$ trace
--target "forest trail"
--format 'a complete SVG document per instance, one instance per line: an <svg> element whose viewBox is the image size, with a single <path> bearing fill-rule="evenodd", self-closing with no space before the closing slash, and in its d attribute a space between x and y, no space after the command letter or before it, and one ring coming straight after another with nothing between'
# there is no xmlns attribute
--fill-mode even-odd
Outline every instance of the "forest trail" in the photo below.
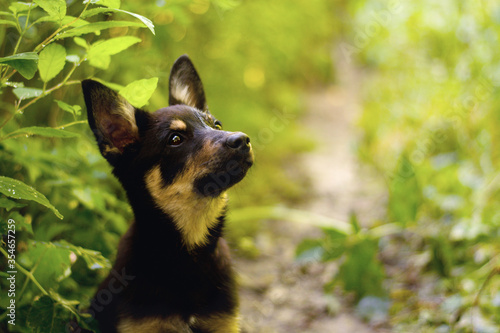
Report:
<svg viewBox="0 0 500 333"><path fill-rule="evenodd" d="M378 331L361 321L355 314L353 309L346 306L347 302L336 295L327 297L323 291L323 285L330 280L337 267L337 263L320 264L316 263L300 264L294 261L296 247L304 238L321 236L321 231L312 226L287 222L269 221L265 226L265 231L257 236L256 244L262 254L255 260L236 258L236 268L240 275L242 284L240 295L243 333L373 333ZM354 144L359 136L354 123L360 112L359 75L356 69L337 57L335 61L338 81L335 85L306 94L308 111L301 121L318 144L314 151L300 156L299 166L309 177L311 185L309 199L299 208L348 222L351 212L356 212L361 224L366 225L384 213L381 209L385 196L379 183L368 171L361 167L357 159Z"/></svg>

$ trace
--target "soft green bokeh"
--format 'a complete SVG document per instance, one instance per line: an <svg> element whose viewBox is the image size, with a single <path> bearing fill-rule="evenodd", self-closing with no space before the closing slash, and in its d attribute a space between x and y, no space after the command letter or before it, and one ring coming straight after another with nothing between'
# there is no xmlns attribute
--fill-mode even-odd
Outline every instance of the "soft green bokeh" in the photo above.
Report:
<svg viewBox="0 0 500 333"><path fill-rule="evenodd" d="M386 180L388 193L387 217L389 221L399 223L408 230L406 249L412 253L404 260L427 260L428 264L420 269L429 283L426 297L455 297L454 308L445 308L446 302L432 302L406 282L404 276L393 278L393 283L400 283L399 287L389 290L393 295L393 324L402 331L434 332L438 326L444 332L495 332L500 326L498 301L500 283L498 276L500 245L500 114L498 106L500 87L500 55L498 48L500 33L500 3L493 1L350 1L346 11L351 19L339 49L345 62L354 61L367 73L362 88L364 110L359 122L364 134L359 146L359 157L375 167ZM471 321L459 319L462 315Z"/></svg>

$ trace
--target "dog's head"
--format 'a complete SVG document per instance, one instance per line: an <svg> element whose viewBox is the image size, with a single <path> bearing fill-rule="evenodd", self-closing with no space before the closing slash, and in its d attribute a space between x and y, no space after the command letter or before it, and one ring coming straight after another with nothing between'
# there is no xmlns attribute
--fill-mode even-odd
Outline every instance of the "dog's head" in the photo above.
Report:
<svg viewBox="0 0 500 333"><path fill-rule="evenodd" d="M223 205L225 191L243 178L253 162L253 154L248 136L243 133L223 131L221 123L211 115L208 109L202 83L193 65L187 56L181 56L174 64L170 74L169 89L169 106L150 113L135 108L116 92L93 80L84 80L82 84L88 115L89 124L96 137L101 153L114 168L114 172L123 184L128 193L142 187L147 189L156 204L175 219L184 218L189 207L201 211L220 210Z"/></svg>

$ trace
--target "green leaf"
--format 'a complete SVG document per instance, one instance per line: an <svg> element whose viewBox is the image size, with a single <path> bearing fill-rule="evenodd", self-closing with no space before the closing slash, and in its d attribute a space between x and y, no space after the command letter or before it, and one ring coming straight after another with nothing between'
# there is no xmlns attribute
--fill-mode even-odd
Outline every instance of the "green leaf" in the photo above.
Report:
<svg viewBox="0 0 500 333"><path fill-rule="evenodd" d="M36 61L38 60L38 56L36 52L27 52L25 53L21 53L6 57L4 57L0 58L0 63L8 63L15 60L27 60Z"/></svg>
<svg viewBox="0 0 500 333"><path fill-rule="evenodd" d="M95 53L102 53L110 55L116 54L137 43L141 41L141 39L136 37L130 36L124 36L122 37L118 37L99 41L91 45L89 52L89 55L95 56L94 52Z"/></svg>
<svg viewBox="0 0 500 333"><path fill-rule="evenodd" d="M98 5L102 5L111 8L116 9L120 8L121 2L120 0L101 0L97 1L97 3Z"/></svg>
<svg viewBox="0 0 500 333"><path fill-rule="evenodd" d="M74 114L74 111L72 107L68 104L62 101L58 100L54 100L62 110L66 111L72 114Z"/></svg>
<svg viewBox="0 0 500 333"><path fill-rule="evenodd" d="M341 255L345 253L346 249L346 242L347 238L346 235L341 233L336 230L332 229L323 229L325 236L323 245L324 249L323 261L330 261L335 260L341 257Z"/></svg>
<svg viewBox="0 0 500 333"><path fill-rule="evenodd" d="M89 48L88 52L88 56L89 64L95 67L103 69L107 69L109 65L110 61L110 56L116 54L141 41L141 39L136 37L128 36L121 37L113 38L106 40L102 40L95 43Z"/></svg>
<svg viewBox="0 0 500 333"><path fill-rule="evenodd" d="M55 101L61 109L72 114L74 117L81 115L81 107L78 105L74 105L72 106L64 102L57 100L55 100Z"/></svg>
<svg viewBox="0 0 500 333"><path fill-rule="evenodd" d="M63 233L72 229L70 225L66 224L49 224L45 223L47 224L39 224L36 229L35 235L35 239L38 241L44 241L49 242L53 240L54 238L59 237Z"/></svg>
<svg viewBox="0 0 500 333"><path fill-rule="evenodd" d="M73 16L67 16L61 21L61 25L66 25L71 23L70 27L77 27L87 25L90 23L80 18L77 18Z"/></svg>
<svg viewBox="0 0 500 333"><path fill-rule="evenodd" d="M101 13L118 12L124 13L132 16L140 20L153 34L154 35L155 34L154 25L151 20L145 17L135 13L130 12L115 8L97 8L86 11L82 16L82 18L87 18Z"/></svg>
<svg viewBox="0 0 500 333"><path fill-rule="evenodd" d="M76 246L63 240L59 242L54 244L59 247L68 249L75 253L78 256L82 257L87 264L88 268L93 270L97 269L106 268L111 268L111 264L110 264L109 260L102 256L100 252Z"/></svg>
<svg viewBox="0 0 500 333"><path fill-rule="evenodd" d="M119 27L143 27L144 25L140 23L136 22L124 21L108 21L106 22L96 22L85 25L68 30L58 35L55 39L61 39L70 37L79 36L85 34L98 32L102 30L107 29Z"/></svg>
<svg viewBox="0 0 500 333"><path fill-rule="evenodd" d="M358 221L357 215L353 212L350 215L350 222L353 228L354 233L359 233L361 229L361 228Z"/></svg>
<svg viewBox="0 0 500 333"><path fill-rule="evenodd" d="M86 49L90 48L89 47L89 46L86 40L82 38L78 37L74 37L73 39L75 43L76 44Z"/></svg>
<svg viewBox="0 0 500 333"><path fill-rule="evenodd" d="M54 301L48 296L44 295L34 302L31 308L28 316L27 321L28 326L34 329L45 327L48 332L53 332L54 320L56 316L56 305Z"/></svg>
<svg viewBox="0 0 500 333"><path fill-rule="evenodd" d="M5 81L6 86L13 87L15 88L22 87L20 88L24 87L24 82L7 81L6 83Z"/></svg>
<svg viewBox="0 0 500 333"><path fill-rule="evenodd" d="M42 95L43 91L42 89L19 87L21 88L17 88L13 89L14 94L19 98L17 99L23 100L33 98Z"/></svg>
<svg viewBox="0 0 500 333"><path fill-rule="evenodd" d="M89 24L90 23L80 18L77 19L76 17L72 16L66 16L61 20L55 17L49 16L43 16L35 21L33 24L38 24L44 22L57 22L60 26L69 24L72 27L77 27Z"/></svg>
<svg viewBox="0 0 500 333"><path fill-rule="evenodd" d="M388 202L389 213L391 220L400 223L404 226L408 223L416 221L418 209L421 203L421 197L420 190L413 166L409 160L404 154L399 159L392 179L389 185L389 204Z"/></svg>
<svg viewBox="0 0 500 333"><path fill-rule="evenodd" d="M6 135L3 139L4 140L14 137L23 136L31 136L36 135L45 137L62 138L70 138L77 137L80 135L73 132L69 132L63 129L52 128L48 127L40 127L34 126L32 127L27 127L21 128Z"/></svg>
<svg viewBox="0 0 500 333"><path fill-rule="evenodd" d="M324 254L323 246L322 245L322 241L318 239L304 239L298 246L296 250L296 260L301 263L312 262L319 262L322 258Z"/></svg>
<svg viewBox="0 0 500 333"><path fill-rule="evenodd" d="M40 74L41 79L45 82L47 82L53 78L62 71L64 67L66 59L66 52L65 48L61 45L53 43L44 48L40 53L38 66Z"/></svg>
<svg viewBox="0 0 500 333"><path fill-rule="evenodd" d="M13 220L15 221L15 226L17 231L26 230L29 234L33 235L33 231L31 223L26 222L27 219L20 214L20 213L16 211L14 212L13 212L9 215L8 220L12 219Z"/></svg>
<svg viewBox="0 0 500 333"><path fill-rule="evenodd" d="M357 300L367 295L384 296L384 290L382 285L384 278L384 270L382 265L377 258L378 248L378 241L371 239L361 239L347 250L347 255L346 259L339 268L338 279L343 283L345 291L351 291L356 294Z"/></svg>
<svg viewBox="0 0 500 333"><path fill-rule="evenodd" d="M0 16L6 16L10 17L15 18L15 14L14 16L11 12L1 11L0 12Z"/></svg>
<svg viewBox="0 0 500 333"><path fill-rule="evenodd" d="M27 79L32 79L37 69L38 56L36 52L28 52L26 53L22 53L0 58L0 62L8 65L12 67L18 71L21 75Z"/></svg>
<svg viewBox="0 0 500 333"><path fill-rule="evenodd" d="M52 17L56 18L57 20L62 21L63 19L66 15L66 1L64 0L35 0L33 1L37 4L43 9Z"/></svg>
<svg viewBox="0 0 500 333"><path fill-rule="evenodd" d="M102 13L112 13L114 9L110 8L98 7L100 8L95 8L87 10L81 15L82 16L80 17L85 19Z"/></svg>
<svg viewBox="0 0 500 333"><path fill-rule="evenodd" d="M58 246L52 242L30 241L29 242L28 250L21 255L20 260L24 266L28 266L30 270L35 269L33 274L37 281L46 289L56 288L60 282L71 274L71 269L72 261L70 256L72 251L69 249Z"/></svg>
<svg viewBox="0 0 500 333"><path fill-rule="evenodd" d="M0 193L12 198L17 199L29 200L34 201L52 210L56 216L62 219L63 217L59 212L47 199L44 195L37 191L33 188L20 181L8 177L0 176Z"/></svg>
<svg viewBox="0 0 500 333"><path fill-rule="evenodd" d="M20 203L10 200L5 197L1 197L0 200L0 207L4 208L8 211L12 210L14 208L20 208L26 206L25 204Z"/></svg>
<svg viewBox="0 0 500 333"><path fill-rule="evenodd" d="M451 244L449 239L447 239L441 235L439 235L430 239L430 243L432 250L432 264L436 270L441 276L446 277L450 277L452 269L454 266L454 251Z"/></svg>
<svg viewBox="0 0 500 333"><path fill-rule="evenodd" d="M34 3L18 2L14 2L16 3L12 3L9 7L9 11L10 10L15 14L27 11L31 8L32 9L36 8L38 6Z"/></svg>
<svg viewBox="0 0 500 333"><path fill-rule="evenodd" d="M34 302L29 312L27 319L27 323L33 332L56 333L64 332L68 331L66 326L71 317L71 313L66 310L63 306L49 296L44 295Z"/></svg>
<svg viewBox="0 0 500 333"><path fill-rule="evenodd" d="M17 25L15 21L7 20L0 19L0 25L10 25L14 27L17 27Z"/></svg>
<svg viewBox="0 0 500 333"><path fill-rule="evenodd" d="M138 14L122 10L118 9L113 10L115 11L125 13L130 15L138 19L151 31L154 36L155 34L154 25L152 22L152 21L145 17Z"/></svg>
<svg viewBox="0 0 500 333"><path fill-rule="evenodd" d="M27 219L23 216L17 211L12 211L14 212L10 213L6 219L0 219L0 235L6 235L8 232L10 223L14 223L16 231L27 231L31 235L33 235L32 225L29 222L32 220ZM27 205L16 203L5 198L0 198L0 208L3 204L8 206L8 212L12 208L19 208Z"/></svg>
<svg viewBox="0 0 500 333"><path fill-rule="evenodd" d="M157 77L153 77L155 78L138 80L131 83L121 90L119 92L129 103L138 108L144 106L148 101L157 87L158 79Z"/></svg>
<svg viewBox="0 0 500 333"><path fill-rule="evenodd" d="M56 303L64 308L73 314L77 316L79 315L78 311L76 310L75 306L79 304L80 302L76 300L69 300L65 299L60 295L52 290L50 290L49 293L50 296Z"/></svg>

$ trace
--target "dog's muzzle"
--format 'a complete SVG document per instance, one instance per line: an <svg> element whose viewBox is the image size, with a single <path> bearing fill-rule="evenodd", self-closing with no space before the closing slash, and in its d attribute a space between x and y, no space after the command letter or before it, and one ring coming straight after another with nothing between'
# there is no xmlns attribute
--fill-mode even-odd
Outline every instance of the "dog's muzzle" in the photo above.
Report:
<svg viewBox="0 0 500 333"><path fill-rule="evenodd" d="M209 196L216 197L243 179L249 169L253 164L254 158L249 136L241 132L225 132L229 134L224 138L223 145L217 154L221 154L217 157L218 163L212 167L209 173L195 181L195 187L200 194L204 196Z"/></svg>

